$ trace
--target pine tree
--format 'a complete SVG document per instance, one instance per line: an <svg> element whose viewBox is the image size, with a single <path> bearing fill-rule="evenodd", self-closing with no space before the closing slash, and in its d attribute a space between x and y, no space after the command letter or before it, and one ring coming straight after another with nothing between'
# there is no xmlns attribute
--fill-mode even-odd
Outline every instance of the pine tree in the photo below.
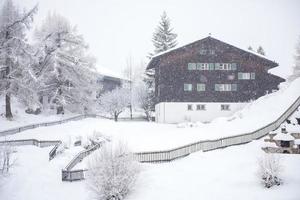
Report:
<svg viewBox="0 0 300 200"><path fill-rule="evenodd" d="M39 79L43 81L42 87L44 91L47 91L47 94L50 99L50 105L56 108L58 114L63 114L65 109L72 112L85 112L86 110L93 109L91 106L95 103L94 92L96 89L96 76L94 72L94 59L90 57L86 54L88 48L84 41L83 37L77 33L76 27L72 27L67 19L59 15L49 13L46 19L40 28L36 30L35 35L41 49L39 56L40 57L38 75Z"/></svg>
<svg viewBox="0 0 300 200"><path fill-rule="evenodd" d="M32 64L34 61L33 52L31 47L28 43L26 37L26 31L28 31L33 20L33 15L37 12L37 7L35 7L28 12L21 13L13 3L12 0L6 0L3 5L2 9L0 11L0 87L1 93L3 92L5 99L6 110L5 114L8 119L12 118L11 97L14 96L20 100L29 104L33 103L35 99L35 90L33 87L35 83L35 78L32 73Z"/></svg>
<svg viewBox="0 0 300 200"><path fill-rule="evenodd" d="M176 46L177 44L176 37L177 39L177 34L173 33L173 28L172 30L170 20L167 16L166 12L163 12L162 17L161 15L161 20L153 35L153 37L152 41L155 48L154 53L150 55L154 55L172 48Z"/></svg>
<svg viewBox="0 0 300 200"><path fill-rule="evenodd" d="M266 54L263 48L261 47L263 46L259 46L257 50L257 53L262 55L265 56Z"/></svg>

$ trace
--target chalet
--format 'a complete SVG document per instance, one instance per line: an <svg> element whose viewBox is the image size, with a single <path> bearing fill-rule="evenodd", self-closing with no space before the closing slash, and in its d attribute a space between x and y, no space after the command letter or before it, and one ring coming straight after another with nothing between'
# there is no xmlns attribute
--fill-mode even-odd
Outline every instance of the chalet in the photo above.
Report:
<svg viewBox="0 0 300 200"><path fill-rule="evenodd" d="M111 91L116 88L118 87L122 87L129 88L130 82L130 80L119 74L111 71L105 68L99 68L101 69L97 69L97 73L98 77L97 82L99 85L99 90L98 95L100 95L106 92Z"/></svg>
<svg viewBox="0 0 300 200"><path fill-rule="evenodd" d="M156 104L155 109L156 122L167 123L176 123L186 121L201 121L206 122L220 116L227 116L240 109L248 102L278 89L278 85L286 80L271 74L267 71L278 66L276 62L270 60L259 54L238 48L209 36L205 38L186 45L182 47L167 51L152 58L147 67L147 71L154 71Z"/></svg>

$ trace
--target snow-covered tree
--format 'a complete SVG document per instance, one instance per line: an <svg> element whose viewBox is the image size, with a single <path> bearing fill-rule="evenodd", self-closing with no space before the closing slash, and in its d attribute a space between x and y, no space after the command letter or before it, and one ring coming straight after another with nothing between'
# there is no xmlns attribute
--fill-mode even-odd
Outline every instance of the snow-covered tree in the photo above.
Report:
<svg viewBox="0 0 300 200"><path fill-rule="evenodd" d="M275 185L279 185L283 182L282 181L280 177L282 169L280 158L278 155L273 154L269 153L271 154L265 154L264 157L260 158L259 163L258 161L259 166L258 170L258 174L261 181L265 187L269 188Z"/></svg>
<svg viewBox="0 0 300 200"><path fill-rule="evenodd" d="M139 82L134 88L134 98L138 106L143 109L144 112L148 121L150 121L151 120L152 112L154 109L154 101L155 103L154 97L155 99L154 92L149 87L144 78L144 80Z"/></svg>
<svg viewBox="0 0 300 200"><path fill-rule="evenodd" d="M289 78L290 81L292 81L299 77L300 77L300 35L296 46L296 53L294 59L295 59L295 63L293 69L293 73Z"/></svg>
<svg viewBox="0 0 300 200"><path fill-rule="evenodd" d="M126 106L127 108L130 104L130 93L129 89L123 88L117 88L113 90L105 93L100 97L100 103L99 101L101 111L103 111L113 117L115 121L119 121L118 120L119 115L125 110Z"/></svg>
<svg viewBox="0 0 300 200"><path fill-rule="evenodd" d="M5 114L8 119L12 118L11 99L13 95L16 98L29 106L37 102L35 86L38 85L32 72L34 60L33 50L26 40L26 33L30 28L34 15L37 11L37 7L35 7L28 12L20 12L11 0L6 0L3 5L0 11L0 91L5 97L6 112Z"/></svg>
<svg viewBox="0 0 300 200"><path fill-rule="evenodd" d="M35 31L35 37L37 41L37 45L40 50L38 54L39 60L38 70L35 71L36 75L42 82L41 87L43 92L42 96L46 94L50 99L49 104L56 108L58 114L62 113L66 110L73 112L82 112L93 109L92 104L94 106L96 86L96 74L94 68L94 59L87 54L88 47L85 42L82 36L77 33L77 29L71 25L67 19L57 14L53 14L49 13L41 27Z"/></svg>
<svg viewBox="0 0 300 200"><path fill-rule="evenodd" d="M262 55L265 56L266 54L262 46L259 46L257 50L257 53Z"/></svg>
<svg viewBox="0 0 300 200"><path fill-rule="evenodd" d="M136 180L139 173L139 166L137 162L133 160L131 154L127 149L125 145L121 144L116 147L107 144L102 148L94 153L88 163L87 179L89 188L95 196L95 199L108 200L123 200L129 193L133 188Z"/></svg>
<svg viewBox="0 0 300 200"><path fill-rule="evenodd" d="M171 24L170 20L167 15L165 11L164 11L161 17L161 19L158 26L154 32L152 41L155 48L154 51L155 52L149 55L152 56L159 53L167 50L172 48L176 46L177 44L176 37L177 39L177 34L173 33L173 29L171 28Z"/></svg>

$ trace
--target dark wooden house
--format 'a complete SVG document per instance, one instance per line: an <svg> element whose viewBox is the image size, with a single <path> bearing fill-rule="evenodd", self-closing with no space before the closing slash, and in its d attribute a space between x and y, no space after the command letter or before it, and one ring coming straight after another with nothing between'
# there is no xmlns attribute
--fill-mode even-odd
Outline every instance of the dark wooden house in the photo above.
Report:
<svg viewBox="0 0 300 200"><path fill-rule="evenodd" d="M278 89L278 85L285 80L277 76L268 73L268 70L279 65L275 62L270 60L261 55L238 48L209 36L205 38L179 48L174 49L153 57L147 67L147 70L155 70L155 92L157 101L156 110L156 120L159 122L167 122L172 123L184 121L209 121L218 116L226 116L239 109L249 101L254 100L268 93L270 93Z"/></svg>

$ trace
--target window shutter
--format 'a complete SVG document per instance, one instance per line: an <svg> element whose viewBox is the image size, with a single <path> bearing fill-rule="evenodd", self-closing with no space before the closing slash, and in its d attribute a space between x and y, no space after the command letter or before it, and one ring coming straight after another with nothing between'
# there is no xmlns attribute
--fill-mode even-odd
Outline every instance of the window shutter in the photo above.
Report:
<svg viewBox="0 0 300 200"><path fill-rule="evenodd" d="M233 63L231 64L232 70L237 70L237 64L236 63Z"/></svg>
<svg viewBox="0 0 300 200"><path fill-rule="evenodd" d="M243 79L243 73L238 73L238 78L239 80Z"/></svg>

